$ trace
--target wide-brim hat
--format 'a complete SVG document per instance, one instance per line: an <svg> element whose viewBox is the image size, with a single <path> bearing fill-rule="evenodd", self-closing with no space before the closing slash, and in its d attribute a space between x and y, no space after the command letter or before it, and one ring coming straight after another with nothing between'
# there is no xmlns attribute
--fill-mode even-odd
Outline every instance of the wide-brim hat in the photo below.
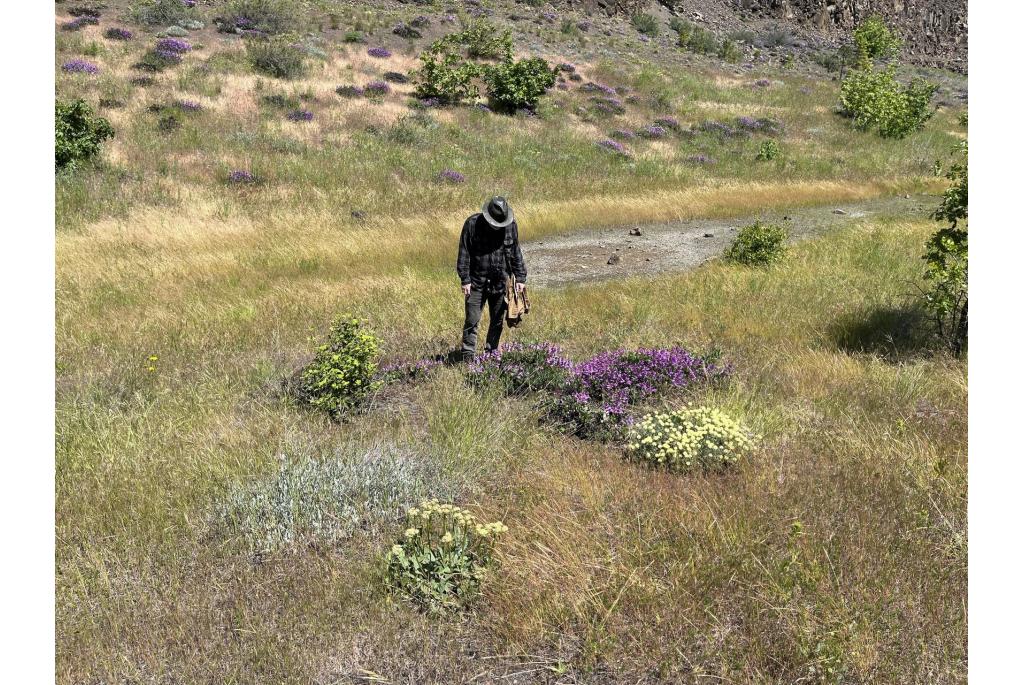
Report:
<svg viewBox="0 0 1024 685"><path fill-rule="evenodd" d="M481 211L482 215L487 223L494 228L504 228L511 224L515 219L512 209L504 197L496 196L484 202Z"/></svg>

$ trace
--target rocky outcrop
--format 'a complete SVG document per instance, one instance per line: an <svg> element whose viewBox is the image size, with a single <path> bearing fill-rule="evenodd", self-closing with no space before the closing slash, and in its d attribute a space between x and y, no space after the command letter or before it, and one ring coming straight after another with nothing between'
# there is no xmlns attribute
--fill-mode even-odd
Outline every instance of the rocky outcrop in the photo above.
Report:
<svg viewBox="0 0 1024 685"><path fill-rule="evenodd" d="M744 29L754 30L777 26L788 28L812 44L837 45L846 40L854 27L867 16L879 14L896 27L906 43L902 59L907 62L948 68L963 72L967 71L967 0L656 0L674 14L688 19L720 33ZM577 11L627 16L650 7L653 3L642 0L564 0L555 4Z"/></svg>
<svg viewBox="0 0 1024 685"><path fill-rule="evenodd" d="M863 19L873 14L879 14L898 30L905 42L904 57L906 61L958 68L966 71L967 61L967 0L725 0L738 13L797 23L827 35L844 37ZM672 5L688 4L665 0L662 4Z"/></svg>

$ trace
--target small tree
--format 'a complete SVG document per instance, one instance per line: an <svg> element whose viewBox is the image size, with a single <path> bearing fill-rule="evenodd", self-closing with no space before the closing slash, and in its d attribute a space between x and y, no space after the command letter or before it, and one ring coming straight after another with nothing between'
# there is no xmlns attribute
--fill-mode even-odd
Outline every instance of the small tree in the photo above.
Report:
<svg viewBox="0 0 1024 685"><path fill-rule="evenodd" d="M897 56L902 48L902 39L892 31L881 16L876 14L868 17L856 27L853 33L853 39L861 62L869 62L874 59L889 59Z"/></svg>
<svg viewBox="0 0 1024 685"><path fill-rule="evenodd" d="M938 230L926 244L926 252L923 258L926 262L925 279L931 283L931 288L925 293L925 304L932 316L937 333L955 354L961 354L967 346L968 295L967 291L968 273L968 234L967 227L968 205L968 181L967 142L962 142L953 151L961 158L952 165L946 175L952 182L932 217L939 221L949 222L948 226Z"/></svg>
<svg viewBox="0 0 1024 685"><path fill-rule="evenodd" d="M488 87L488 95L493 103L503 110L512 111L523 108L533 109L542 95L555 84L557 71L549 66L545 60L538 57L513 61L509 60L488 69L484 75L484 79Z"/></svg>
<svg viewBox="0 0 1024 685"><path fill-rule="evenodd" d="M102 142L114 136L114 131L108 120L94 115L90 106L82 99L69 102L55 101L55 155L56 171L75 169L81 162L89 159L98 154Z"/></svg>

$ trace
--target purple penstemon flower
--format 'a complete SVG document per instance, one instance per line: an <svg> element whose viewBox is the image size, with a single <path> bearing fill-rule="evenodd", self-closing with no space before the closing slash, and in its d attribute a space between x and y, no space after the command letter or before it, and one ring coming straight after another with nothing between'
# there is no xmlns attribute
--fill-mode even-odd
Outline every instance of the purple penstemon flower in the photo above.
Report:
<svg viewBox="0 0 1024 685"><path fill-rule="evenodd" d="M189 100L180 100L175 103L178 108L184 111L189 112L197 112L202 110L202 105L197 102Z"/></svg>
<svg viewBox="0 0 1024 685"><path fill-rule="evenodd" d="M364 92L363 88L353 85L343 85L337 87L335 91L337 94L343 97L359 97L363 96Z"/></svg>
<svg viewBox="0 0 1024 685"><path fill-rule="evenodd" d="M667 132L664 127L656 125L651 125L637 131L637 135L644 138L653 139L663 138Z"/></svg>
<svg viewBox="0 0 1024 685"><path fill-rule="evenodd" d="M375 80L368 83L364 86L364 93L368 96L385 96L391 92L391 87L387 82L379 80Z"/></svg>
<svg viewBox="0 0 1024 685"><path fill-rule="evenodd" d="M664 117L655 119L654 124L662 127L666 129L676 131L680 130L681 126L680 122L674 117Z"/></svg>
<svg viewBox="0 0 1024 685"><path fill-rule="evenodd" d="M598 146L605 149L623 156L629 156L629 151L618 141L610 139L605 139L597 143Z"/></svg>
<svg viewBox="0 0 1024 685"><path fill-rule="evenodd" d="M367 50L367 54L372 57L379 58L388 58L392 56L391 51L384 47L374 47Z"/></svg>
<svg viewBox="0 0 1024 685"><path fill-rule="evenodd" d="M158 40L155 47L157 51L163 51L180 54L189 52L193 47L189 41L175 38L165 38Z"/></svg>
<svg viewBox="0 0 1024 685"><path fill-rule="evenodd" d="M256 182L257 180L256 176L247 170L233 170L228 176L229 182L236 184L251 184Z"/></svg>
<svg viewBox="0 0 1024 685"><path fill-rule="evenodd" d="M704 154L696 154L686 157L687 161L692 163L699 164L715 164L716 160Z"/></svg>
<svg viewBox="0 0 1024 685"><path fill-rule="evenodd" d="M450 169L445 169L438 173L438 180L449 183L458 184L465 182L465 176L460 172Z"/></svg>
<svg viewBox="0 0 1024 685"><path fill-rule="evenodd" d="M99 73L99 67L95 64L82 59L76 59L63 63L61 69L67 73L83 73L92 75Z"/></svg>
<svg viewBox="0 0 1024 685"><path fill-rule="evenodd" d="M133 33L126 29L118 27L111 27L105 31L104 36L108 39L125 41L133 39Z"/></svg>
<svg viewBox="0 0 1024 685"><path fill-rule="evenodd" d="M771 86L771 80L764 78L755 81L752 85L752 87L759 88L767 88Z"/></svg>
<svg viewBox="0 0 1024 685"><path fill-rule="evenodd" d="M314 116L312 111L300 109L289 112L286 116L288 120L295 122L307 122L313 120Z"/></svg>

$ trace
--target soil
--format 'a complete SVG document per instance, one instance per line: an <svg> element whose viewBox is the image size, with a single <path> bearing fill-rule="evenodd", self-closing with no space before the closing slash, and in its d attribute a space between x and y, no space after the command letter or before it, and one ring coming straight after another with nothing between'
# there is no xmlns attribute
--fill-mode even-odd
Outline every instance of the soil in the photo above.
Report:
<svg viewBox="0 0 1024 685"><path fill-rule="evenodd" d="M556 287L629 277L688 271L722 255L735 238L739 229L757 219L782 223L788 227L792 242L840 229L871 216L926 218L938 203L938 197L925 195L899 196L853 203L825 205L767 212L760 215L725 219L697 219L665 223L576 230L572 233L523 242L523 249L529 271L529 285L537 287Z"/></svg>

